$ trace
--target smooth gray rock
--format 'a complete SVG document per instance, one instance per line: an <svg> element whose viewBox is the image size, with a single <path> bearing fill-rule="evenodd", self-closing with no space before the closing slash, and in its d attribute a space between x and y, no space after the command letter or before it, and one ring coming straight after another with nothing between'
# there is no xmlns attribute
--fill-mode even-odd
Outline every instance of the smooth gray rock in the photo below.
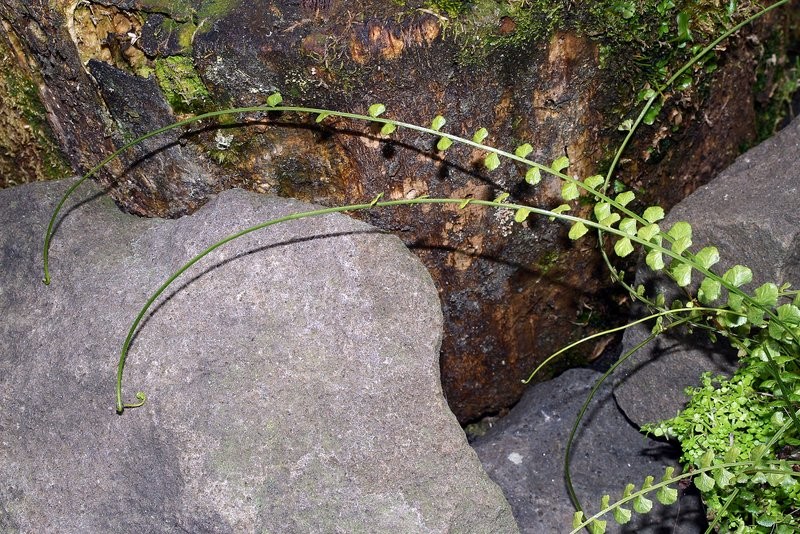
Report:
<svg viewBox="0 0 800 534"><path fill-rule="evenodd" d="M502 488L511 505L521 531L530 534L562 534L570 531L574 509L569 498L563 472L566 443L573 424L582 405L601 373L587 369L570 369L553 380L533 385L509 414L472 444L488 473ZM599 512L602 495L609 494L613 501L620 497L628 482L640 488L646 476L652 475L658 482L667 466L677 467L675 450L669 446L646 438L623 417L613 400L610 381L606 381L588 409L572 449L572 482L587 515ZM651 494L654 510L646 515L633 514L632 522L621 528L608 516L608 533L677 534L695 534L703 531L704 513L697 495L686 494L673 506L661 506Z"/></svg>
<svg viewBox="0 0 800 534"><path fill-rule="evenodd" d="M53 285L41 284L41 241L49 214L69 182L32 184L0 192L0 317L0 532L122 533L201 532L517 532L511 511L499 488L489 479L442 396L437 360L443 322L438 297L427 271L398 239L342 215L281 224L223 247L192 268L161 298L136 335L125 373L125 397L130 402L138 388L150 395L144 407L114 414L114 379L121 342L141 305L166 277L195 253L234 230L287 213L309 210L308 204L235 191L224 192L194 215L174 220L139 219L122 213L90 183L70 200L51 247Z"/></svg>
<svg viewBox="0 0 800 534"><path fill-rule="evenodd" d="M766 141L739 157L736 162L708 184L700 188L672 209L661 228L667 228L677 221L687 221L693 226L694 251L711 244L718 248L722 259L713 269L721 274L735 263L751 267L754 281L743 288L751 292L764 282L800 284L800 168L795 163L800 160L800 119L795 119L791 124ZM685 387L698 385L700 374L705 371L730 374L735 370L736 358L724 340L713 346L700 337L663 336L639 352L616 374L615 398L627 416L638 425L672 417L680 410L688 399L684 392ZM647 326L627 329L623 343L625 351L649 336ZM637 283L653 284L652 274L645 266L637 273Z"/></svg>

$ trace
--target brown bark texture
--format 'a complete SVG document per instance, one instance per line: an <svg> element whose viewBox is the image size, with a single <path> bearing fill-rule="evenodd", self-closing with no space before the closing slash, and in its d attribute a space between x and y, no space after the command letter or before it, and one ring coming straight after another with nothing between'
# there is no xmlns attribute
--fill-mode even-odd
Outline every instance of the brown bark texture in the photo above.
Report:
<svg viewBox="0 0 800 534"><path fill-rule="evenodd" d="M643 35L630 19L570 2L475 2L458 14L439 10L436 3L322 0L260 2L164 0L0 0L0 50L14 75L26 77L37 90L49 136L75 171L84 172L129 139L194 113L226 107L263 104L270 93L280 90L286 103L363 113L371 103L385 103L389 117L426 126L437 113L447 118L445 130L469 137L482 126L492 134L485 142L508 149L527 141L534 146L531 158L545 164L564 154L570 158L569 173L581 178L603 172L623 135L618 126L636 113L637 92L674 71L694 44L708 42L727 21L691 2L692 40L681 45L674 37L676 8L663 16L668 31L662 36ZM443 390L454 412L463 423L505 410L518 400L524 389L522 381L543 358L567 343L617 321L623 298L614 292L591 239L570 243L564 225L534 218L517 225L508 210L427 206L371 212L361 216L376 226L397 233L425 262L439 288L446 320L441 360ZM235 186L331 206L363 201L381 193L391 199L428 195L490 199L505 191L516 201L551 208L561 204L559 180L545 177L537 187L524 183L524 169L508 162L489 174L483 167L483 152L456 146L443 154L435 150L436 139L402 129L389 139L365 124L333 118L318 126L311 117L262 113L205 122L148 140L121 157L97 177L124 210L145 216L177 217L193 211L218 191ZM681 88L665 91L660 115L639 131L617 171L618 185L634 190L642 202L671 206L724 167L757 138L757 112L774 104L791 71L786 57L796 39L798 7L780 9L722 44L709 60L690 71ZM567 357L572 363L599 355L603 344L581 348ZM403 287L387 288L403 299Z"/></svg>

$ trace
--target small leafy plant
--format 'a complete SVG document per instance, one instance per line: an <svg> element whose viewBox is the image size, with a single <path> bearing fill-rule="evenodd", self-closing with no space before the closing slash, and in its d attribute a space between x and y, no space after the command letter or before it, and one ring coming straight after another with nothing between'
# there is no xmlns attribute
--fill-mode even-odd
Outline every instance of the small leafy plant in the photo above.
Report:
<svg viewBox="0 0 800 534"><path fill-rule="evenodd" d="M418 198L386 201L380 195L363 203L312 210L266 221L226 237L194 256L154 291L135 318L122 345L116 373L116 411L120 414L147 401L144 393L138 391L135 403L124 402L123 375L134 335L149 309L175 280L211 252L240 237L283 222L337 212L352 212L422 204L472 206L509 211L518 224L535 215L567 223L569 239L580 240L592 230L600 235L600 250L614 279L653 311L650 315L631 324L652 321L652 332L647 340L619 359L595 386L577 418L567 445L564 470L575 509L573 533L585 529L594 534L606 532L606 513L617 523L627 523L634 513L649 513L654 499L669 505L678 499L677 482L691 479L703 494L714 528L735 532L796 532L800 527L800 500L797 481L800 438L800 367L800 292L768 282L750 292L744 289L752 280L751 270L739 264L720 274L713 269L720 260L719 250L712 245L693 252L691 224L681 221L665 229L660 226L665 214L660 206L650 206L638 213L629 207L635 199L634 192L609 193L609 185L618 161L639 124L655 120L664 89L678 83L724 39L744 25L789 1L780 0L732 28L700 50L659 89L647 88L640 95L644 104L637 117L622 122L627 134L605 176L595 175L581 179L567 174L571 161L563 156L545 165L528 159L534 148L526 142L508 151L488 145L489 131L479 127L469 139L445 131L446 118L436 115L426 127L385 117L386 107L376 102L362 114L286 105L278 92L267 97L266 105L222 110L194 116L147 134L122 146L73 184L59 202L49 222L44 241L44 284L50 284L49 247L60 210L74 190L120 153L155 135L213 117L265 111L311 115L318 124L333 116L375 125L386 138L405 128L437 138L436 149L443 154L455 143L484 151L483 165L489 173L504 164L525 165L524 182L535 187L546 174L560 179L563 204L551 210L515 203L506 192L491 201L468 198ZM649 425L644 430L654 435L675 438L682 444L685 472L677 475L669 467L658 482L649 476L639 489L629 483L615 502L605 495L598 513L586 517L572 489L569 471L569 453L575 433L594 393L606 377L635 350L667 330L679 328L705 330L713 337L727 339L741 354L741 367L732 378L703 376L703 386L691 389L689 406L674 419ZM612 264L602 245L606 239L618 258L641 250L648 268L671 279L684 296L668 301L664 294L647 295L643 286L632 287ZM578 216L576 207L588 203L594 206L589 217ZM526 383L544 366L575 343L550 356L526 379ZM679 17L678 28L690 40L688 21ZM619 2L623 9L634 5L630 2Z"/></svg>

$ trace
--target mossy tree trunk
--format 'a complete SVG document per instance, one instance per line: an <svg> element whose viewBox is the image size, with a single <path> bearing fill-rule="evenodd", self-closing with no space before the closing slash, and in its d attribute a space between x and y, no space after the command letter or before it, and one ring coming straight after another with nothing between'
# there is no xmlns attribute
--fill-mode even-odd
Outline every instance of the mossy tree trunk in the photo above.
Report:
<svg viewBox="0 0 800 534"><path fill-rule="evenodd" d="M272 91L280 91L288 103L362 112L373 102L385 103L388 116L427 125L437 113L447 118L446 130L468 136L482 126L492 134L486 143L512 149L524 141L536 147L531 157L545 164L564 154L570 158L569 172L582 178L603 171L622 136L617 126L634 115L639 89L657 86L687 58L693 45L705 42L749 13L728 14L710 2L665 1L574 3L568 0L443 2L305 0L262 3L231 0L98 0L88 1L0 0L0 50L5 50L2 76L22 74L35 87L49 126L41 137L58 146L75 171L83 172L128 139L192 113L229 106L261 104ZM609 297L609 281L590 243L572 245L560 225L534 219L517 226L503 210L418 208L365 214L369 221L402 237L422 257L440 288L447 324L442 350L442 378L446 396L461 422L505 410L522 395L521 380L551 351L616 319L619 302ZM337 119L320 128L307 117L261 115L233 117L148 141L115 163L99 177L123 209L147 216L179 216L198 208L212 193L234 186L331 205L362 201L383 192L389 199L420 195L492 198L504 190L520 201L551 208L561 203L559 182L547 179L534 188L523 181L524 170L508 163L489 175L482 168L480 152L455 147L442 156L433 149L436 140L401 131L389 141L363 125ZM661 112L652 125L643 127L618 169L618 186L634 189L643 201L670 206L721 170L763 129L758 116L772 118L796 76L786 56L796 37L798 7L777 11L730 40L664 96ZM677 25L678 14L690 21L686 29ZM601 345L575 356L597 355Z"/></svg>

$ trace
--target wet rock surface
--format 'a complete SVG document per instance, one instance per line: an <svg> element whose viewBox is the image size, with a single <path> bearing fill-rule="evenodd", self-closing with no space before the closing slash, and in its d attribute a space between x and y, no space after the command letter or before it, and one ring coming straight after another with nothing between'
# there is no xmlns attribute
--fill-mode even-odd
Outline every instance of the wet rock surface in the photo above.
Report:
<svg viewBox="0 0 800 534"><path fill-rule="evenodd" d="M175 220L141 219L122 213L89 183L66 206L52 246L52 286L41 284L41 240L49 214L69 182L55 182L0 191L0 263L3 267L0 303L0 532L355 532L516 532L511 511L499 488L486 475L442 395L438 367L442 319L439 300L428 272L398 239L342 215L282 224L219 249L191 269L155 304L135 338L124 375L126 401L140 388L150 396L144 407L114 414L114 377L119 350L130 323L151 292L192 255L234 230L283 214L309 209L309 205L234 190L223 193L194 215Z"/></svg>

